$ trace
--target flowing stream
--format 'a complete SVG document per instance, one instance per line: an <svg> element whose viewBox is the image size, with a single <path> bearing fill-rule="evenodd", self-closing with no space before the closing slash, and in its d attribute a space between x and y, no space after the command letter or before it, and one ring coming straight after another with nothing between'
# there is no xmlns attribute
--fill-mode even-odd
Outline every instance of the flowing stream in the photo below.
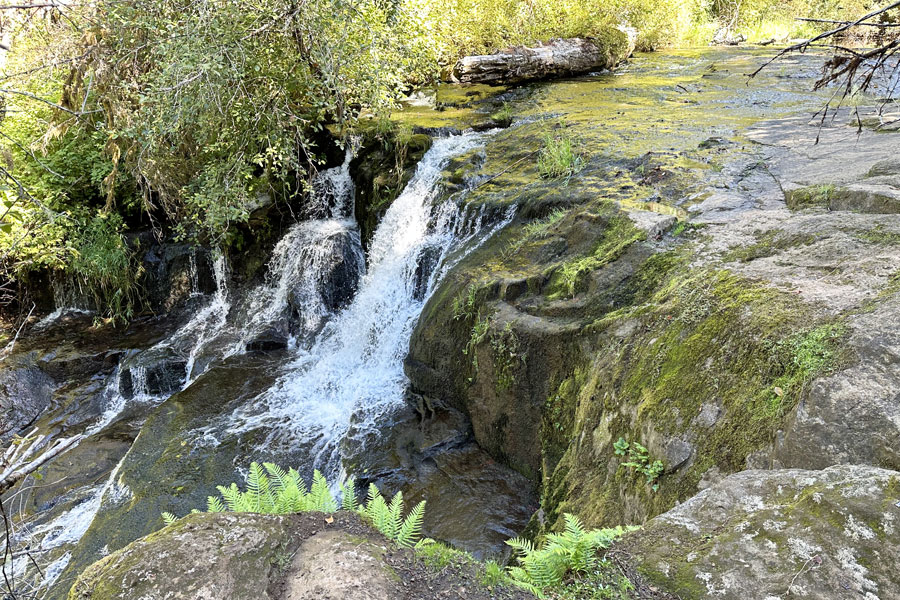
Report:
<svg viewBox="0 0 900 600"><path fill-rule="evenodd" d="M414 327L430 294L450 269L513 218L517 203L534 212L545 180L501 178L519 160L532 160L545 133L537 125L561 115L591 156L597 197L621 179L622 161L658 160L685 178L689 170L715 172L716 155L706 164L685 163L675 151L710 143L721 152L742 152L738 144L725 144L756 120L792 114L821 100L807 91L819 65L816 58L794 57L785 76L764 72L762 84L748 89L743 75L757 63L757 53L726 50L689 51L637 57L617 73L530 86L516 113L532 124L501 133L468 133L435 139L408 185L384 213L365 254L354 212L354 191L350 171L352 148L342 164L321 173L314 182L304 219L290 226L273 250L263 282L247 289L234 285L226 257L218 253L191 256L188 277L196 309L178 329L123 352L108 379L97 378L88 408L56 408L34 426L56 433L75 421L89 437L69 453L79 470L52 500L34 500L31 514L14 536L40 550L46 576L42 585L65 586L81 567L140 535L182 495L208 493L208 479L225 484L252 460L275 460L308 472L317 467L333 480L362 452L392 452L382 445L404 406L407 384L403 363ZM447 195L440 177L452 159L477 149L481 154L467 165L498 195L482 203L486 187ZM91 309L75 288L60 286L59 309L37 327L44 333L66 314ZM460 126L463 110L420 109L407 111L406 117L423 126ZM630 192L638 204L675 204L689 211L693 198L645 197L639 180ZM153 468L171 455L180 456L172 491ZM144 425L167 410L184 416L184 421L146 433ZM201 294L201 274L212 271L216 289ZM468 505L481 493L474 485L460 494ZM491 514L479 527L486 530L500 521ZM471 468L484 481L483 462ZM16 568L25 572L29 564L17 557ZM498 527L496 538L509 537L510 531ZM267 378L246 383L261 370ZM452 471L453 486L465 476ZM71 476L61 466L55 475Z"/></svg>
<svg viewBox="0 0 900 600"><path fill-rule="evenodd" d="M102 414L85 432L89 436L102 433L136 411L144 414L177 392L188 389L210 366L247 351L260 335L275 328L289 337L287 359L275 384L252 399L187 435L196 446L216 446L228 439L256 431L266 432L257 449L272 454L273 448L304 449L302 470L322 469L334 481L343 471L342 447L366 448L390 425L394 413L403 406L407 383L402 362L416 321L427 298L447 268L512 219L513 208L495 216L481 209L461 208L457 198L439 200L441 171L450 159L482 144L486 134L471 133L437 139L418 165L412 180L387 210L374 235L366 261L353 211L354 192L349 169L351 151L342 165L319 174L309 219L293 225L274 248L265 282L241 297L237 290L229 290L227 261L220 253L212 260L216 289L185 324L148 349L125 358L109 378L101 394ZM42 585L51 585L70 563L71 548L79 543L100 510L116 505L130 490L118 479L125 456L102 483L93 488L79 488L71 507L50 520L23 529L19 538L32 540L43 552L57 551ZM193 291L198 288L197 258L192 256L190 273ZM243 466L254 458L252 454L234 459ZM23 571L28 563L19 560L16 567Z"/></svg>

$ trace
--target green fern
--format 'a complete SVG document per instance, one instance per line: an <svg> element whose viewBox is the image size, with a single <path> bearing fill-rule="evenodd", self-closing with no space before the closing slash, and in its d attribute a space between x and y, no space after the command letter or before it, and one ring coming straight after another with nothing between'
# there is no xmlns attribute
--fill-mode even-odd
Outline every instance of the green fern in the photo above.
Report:
<svg viewBox="0 0 900 600"><path fill-rule="evenodd" d="M404 548L413 547L421 536L424 517L425 501L420 502L403 518L404 503L402 492L398 491L389 504L381 495L375 484L370 484L366 502L356 511L362 516L369 520L381 533Z"/></svg>
<svg viewBox="0 0 900 600"><path fill-rule="evenodd" d="M331 493L326 478L318 471L314 471L312 487L308 491L298 471L294 469L286 470L272 463L260 464L253 462L245 479L246 490L242 491L235 482L227 486L216 486L221 498L213 496L207 498L207 512L249 512L265 514L287 514L312 511L330 513L335 512L338 507L337 503ZM346 487L342 487L346 496Z"/></svg>
<svg viewBox="0 0 900 600"><path fill-rule="evenodd" d="M354 476L339 484L342 498L342 509L349 511L357 511L356 482Z"/></svg>
<svg viewBox="0 0 900 600"><path fill-rule="evenodd" d="M260 464L253 462L245 479L246 489L242 491L236 483L216 487L221 497L211 496L207 498L207 512L249 512L267 514L289 514L299 512L315 512L332 513L338 510L338 504L331 492L327 480L318 470L314 471L312 483L308 491L298 471L294 469L286 470L272 463ZM420 502L404 516L404 497L399 491L388 503L374 484L370 484L365 503L358 506L355 478L351 478L339 485L342 496L341 508L358 513L370 521L375 528L404 548L412 547L421 536L424 517L425 501ZM170 513L162 513L166 525L173 523L178 517Z"/></svg>
<svg viewBox="0 0 900 600"><path fill-rule="evenodd" d="M508 573L513 584L541 598L545 597L545 590L561 584L567 575L585 573L596 567L598 560L598 551L609 547L612 542L627 531L634 529L618 527L613 529L587 530L576 516L569 514L564 515L565 526L563 532L548 534L543 544L539 548L528 540L520 538L508 540L507 544L516 552L520 565L509 568Z"/></svg>

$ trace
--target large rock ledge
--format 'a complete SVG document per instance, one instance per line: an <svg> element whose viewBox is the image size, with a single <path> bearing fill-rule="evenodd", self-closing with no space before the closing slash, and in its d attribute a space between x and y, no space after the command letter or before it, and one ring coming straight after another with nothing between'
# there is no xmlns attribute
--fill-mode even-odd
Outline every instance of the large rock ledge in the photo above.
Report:
<svg viewBox="0 0 900 600"><path fill-rule="evenodd" d="M895 600L900 597L900 509L900 472L864 466L844 465L817 471L800 470L746 471L734 474L673 509L649 521L643 529L626 538L623 544L636 562L638 571L660 588L686 599L715 598L726 600L774 600L792 598L812 600L864 599Z"/></svg>
<svg viewBox="0 0 900 600"><path fill-rule="evenodd" d="M266 515L243 513L194 513L161 530L136 541L90 566L80 575L68 596L69 600L412 600L427 598L482 600L526 600L534 598L524 592L497 587L489 589L475 583L479 576L471 563L446 564L440 571L428 567L410 550L401 550L365 524L354 513L340 512L328 516L320 513Z"/></svg>
<svg viewBox="0 0 900 600"><path fill-rule="evenodd" d="M460 59L453 68L452 80L461 83L512 84L535 80L569 76L613 68L621 61L628 58L635 49L636 33L632 28L616 28L610 27L596 37L588 39L581 38L557 39L536 47L514 47L490 55L468 56Z"/></svg>

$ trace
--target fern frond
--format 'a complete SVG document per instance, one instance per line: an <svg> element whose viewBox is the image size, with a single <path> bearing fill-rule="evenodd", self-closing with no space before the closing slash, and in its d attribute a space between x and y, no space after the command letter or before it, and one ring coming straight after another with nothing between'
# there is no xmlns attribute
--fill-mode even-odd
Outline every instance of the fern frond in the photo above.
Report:
<svg viewBox="0 0 900 600"><path fill-rule="evenodd" d="M532 583L529 576L525 570L520 567L509 567L508 572L511 583L517 587L532 594L541 599L546 598L542 590Z"/></svg>
<svg viewBox="0 0 900 600"><path fill-rule="evenodd" d="M225 507L221 500L214 496L209 496L207 499L207 512L212 513L225 512Z"/></svg>
<svg viewBox="0 0 900 600"><path fill-rule="evenodd" d="M523 556L527 556L535 552L534 544L529 540L522 538L516 538L505 541L505 543L511 547L519 554Z"/></svg>
<svg viewBox="0 0 900 600"><path fill-rule="evenodd" d="M398 545L403 548L407 548L413 546L415 539L421 536L422 527L424 518L424 511L426 502L423 500L418 503L409 513L404 520L397 533L395 539Z"/></svg>
<svg viewBox="0 0 900 600"><path fill-rule="evenodd" d="M161 515L165 525L168 526L173 524L177 521L177 517L173 514L169 512L162 512Z"/></svg>
<svg viewBox="0 0 900 600"><path fill-rule="evenodd" d="M404 506L402 491L398 491L393 497L389 506L389 519L386 526L387 530L384 534L390 539L395 539L401 525Z"/></svg>
<svg viewBox="0 0 900 600"><path fill-rule="evenodd" d="M277 498L285 489L289 484L287 480L287 473L284 469L273 463L269 462L270 463L262 463L271 480L271 490L273 497Z"/></svg>
<svg viewBox="0 0 900 600"><path fill-rule="evenodd" d="M270 513L274 512L274 501L271 492L271 486L270 481L263 469L258 463L252 461L246 481L247 490L244 494L245 504L248 508L248 512L266 513Z"/></svg>
<svg viewBox="0 0 900 600"><path fill-rule="evenodd" d="M337 505L332 495L325 477L318 470L314 470L313 481L310 491L312 498L313 510L326 513L331 513L337 511Z"/></svg>
<svg viewBox="0 0 900 600"><path fill-rule="evenodd" d="M229 487L217 486L218 491L220 492L229 511L236 512L244 512L244 497L234 482Z"/></svg>
<svg viewBox="0 0 900 600"><path fill-rule="evenodd" d="M355 477L351 476L344 482L340 482L340 489L342 498L341 503L342 510L353 511L357 510L356 483Z"/></svg>

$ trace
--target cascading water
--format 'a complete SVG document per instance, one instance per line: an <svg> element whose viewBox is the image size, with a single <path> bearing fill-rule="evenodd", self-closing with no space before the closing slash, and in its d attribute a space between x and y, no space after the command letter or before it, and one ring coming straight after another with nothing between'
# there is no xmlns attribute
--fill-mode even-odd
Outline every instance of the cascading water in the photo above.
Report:
<svg viewBox="0 0 900 600"><path fill-rule="evenodd" d="M475 133L436 140L419 164L414 178L388 209L376 231L371 246L367 271L351 304L327 323L308 350L298 349L299 356L276 385L250 406L241 407L230 419L228 433L235 434L262 428L268 432L267 446L274 447L280 442L308 447L312 465L333 475L341 471L340 443L349 436L361 441L384 425L389 414L401 404L407 382L402 367L412 329L436 280L434 265L439 265L451 251L461 247L475 236L489 233L472 228L468 235L457 236L460 220L458 205L452 200L435 205L441 171L449 159L479 145L483 137Z"/></svg>
<svg viewBox="0 0 900 600"><path fill-rule="evenodd" d="M278 320L292 321L297 338L285 375L269 390L193 434L196 447L253 431L263 431L274 453L287 446L298 467L320 468L332 478L341 471L342 441L356 441L365 446L368 439L390 425L392 411L402 405L406 382L402 364L411 332L428 296L447 267L508 221L512 214L486 215L483 208L460 208L454 199L438 202L440 173L450 158L480 145L484 135L470 134L437 140L422 160L412 181L387 211L373 238L367 270L353 211L353 190L349 172L350 153L342 166L323 172L315 182L315 201L308 220L293 226L275 248L266 284L249 292L247 302L236 302L228 291L226 262L220 255L214 262L217 291L188 322L163 341L122 361L103 393L103 413L85 433L100 435L132 408L140 407L138 415L194 382L214 359L240 353L260 330ZM99 511L114 506L121 494L116 483L118 466L103 485L79 490L83 500L31 531L34 542L52 554L53 562L47 566L54 576L68 568L69 557ZM234 458L243 466L261 452Z"/></svg>
<svg viewBox="0 0 900 600"><path fill-rule="evenodd" d="M320 330L328 316L341 307L352 297L364 269L365 258L362 250L358 227L353 214L353 185L350 173L350 163L353 156L352 146L347 151L343 165L321 172L313 183L313 191L305 212L313 218L296 223L276 246L269 264L267 282L252 292L247 312L249 320L241 326L238 341L226 352L226 356L244 352L261 332L282 326L284 338L289 338L292 346L300 339L310 337Z"/></svg>

